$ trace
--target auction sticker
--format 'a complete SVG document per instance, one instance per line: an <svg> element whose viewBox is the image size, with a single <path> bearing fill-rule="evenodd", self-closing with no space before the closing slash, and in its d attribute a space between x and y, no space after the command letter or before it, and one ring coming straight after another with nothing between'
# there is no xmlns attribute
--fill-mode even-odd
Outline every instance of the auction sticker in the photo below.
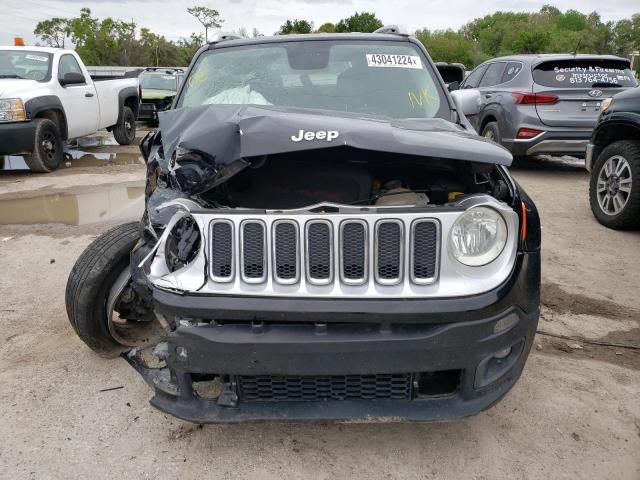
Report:
<svg viewBox="0 0 640 480"><path fill-rule="evenodd" d="M25 57L26 59L38 61L43 62L47 62L49 57L36 55L31 54L27 54Z"/></svg>
<svg viewBox="0 0 640 480"><path fill-rule="evenodd" d="M386 67L422 69L422 63L419 56L391 54L366 54L367 64L370 67Z"/></svg>

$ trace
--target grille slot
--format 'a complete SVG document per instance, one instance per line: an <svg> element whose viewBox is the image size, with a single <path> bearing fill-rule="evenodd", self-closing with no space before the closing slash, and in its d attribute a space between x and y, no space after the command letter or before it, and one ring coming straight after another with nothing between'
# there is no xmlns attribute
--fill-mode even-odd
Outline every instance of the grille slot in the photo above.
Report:
<svg viewBox="0 0 640 480"><path fill-rule="evenodd" d="M401 280L402 272L402 267L404 259L402 254L403 250L402 225L401 221L381 221L376 224L376 278L379 283L386 284L393 284L397 283Z"/></svg>
<svg viewBox="0 0 640 480"><path fill-rule="evenodd" d="M265 227L262 222L254 221L245 221L242 225L242 248L241 252L242 260L242 270L243 280L249 283L263 283L266 279L266 248Z"/></svg>
<svg viewBox="0 0 640 480"><path fill-rule="evenodd" d="M348 284L360 284L366 282L367 272L367 234L366 223L358 221L351 221L342 223L341 230L341 245L340 249L341 255L341 271L342 281Z"/></svg>
<svg viewBox="0 0 640 480"><path fill-rule="evenodd" d="M234 271L233 264L233 223L223 220L218 220L211 223L211 270L214 281L227 282L232 280Z"/></svg>
<svg viewBox="0 0 640 480"><path fill-rule="evenodd" d="M438 224L433 221L424 221L420 220L414 222L412 227L411 256L411 270L412 280L416 283L430 283L434 281L437 275L437 260L439 251L438 244Z"/></svg>
<svg viewBox="0 0 640 480"><path fill-rule="evenodd" d="M332 232L332 227L331 223L324 221L313 221L307 223L306 232L307 246L306 250L307 264L307 273L310 283L321 284L327 284L332 281L333 273Z"/></svg>
<svg viewBox="0 0 640 480"><path fill-rule="evenodd" d="M273 235L274 245L274 267L275 279L280 283L294 283L298 281L299 276L298 231L297 224L290 221L279 221L274 224L274 231Z"/></svg>
<svg viewBox="0 0 640 480"><path fill-rule="evenodd" d="M307 401L361 399L371 400L376 399L407 399L411 398L412 375L408 373L400 374L342 375L312 376L271 376L267 375L253 376L238 376L237 381L241 400L249 402L290 401Z"/></svg>

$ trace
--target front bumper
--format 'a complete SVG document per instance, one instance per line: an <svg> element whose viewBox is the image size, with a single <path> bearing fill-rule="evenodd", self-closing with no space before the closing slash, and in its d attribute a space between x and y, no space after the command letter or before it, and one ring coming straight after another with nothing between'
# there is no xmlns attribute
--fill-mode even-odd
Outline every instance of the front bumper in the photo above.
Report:
<svg viewBox="0 0 640 480"><path fill-rule="evenodd" d="M0 155L8 155L25 153L29 153L33 152L35 140L35 127L33 123L29 121L23 122L0 123Z"/></svg>
<svg viewBox="0 0 640 480"><path fill-rule="evenodd" d="M218 303L216 296L197 298L158 290L154 292L156 310L167 318L177 320L177 327L168 336L165 358L167 368L149 369L135 352L125 356L156 392L151 405L180 418L198 423L233 422L256 420L297 420L429 421L459 418L485 410L506 394L520 376L533 341L539 314L540 252L519 253L513 275L499 288L475 297L421 301L388 300L381 303L371 300L307 304L306 299L296 299L279 307L269 306L263 311L256 311L251 298L237 299L234 309ZM328 398L310 401L291 400L285 397L276 401L247 401L238 385L247 377L265 376L310 378L316 376L369 376L383 374L408 374L412 380L409 396L401 399ZM443 373L452 371L456 381L446 393L436 387L435 394L424 394L419 379ZM194 381L218 376L222 390L216 398L202 398L194 388ZM234 319L253 315L255 321L241 320L209 322L210 319L227 320L235 310ZM395 315L390 308L394 305L399 308ZM238 315L244 304L245 315ZM494 356L502 351L501 360Z"/></svg>
<svg viewBox="0 0 640 480"><path fill-rule="evenodd" d="M140 106L137 119L140 121L145 121L158 122L158 111L157 106L153 103L146 103L142 102Z"/></svg>

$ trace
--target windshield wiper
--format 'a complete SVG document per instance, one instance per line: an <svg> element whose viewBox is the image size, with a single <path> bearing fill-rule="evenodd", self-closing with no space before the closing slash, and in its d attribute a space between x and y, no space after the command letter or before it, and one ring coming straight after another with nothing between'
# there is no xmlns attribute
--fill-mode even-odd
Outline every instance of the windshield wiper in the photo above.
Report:
<svg viewBox="0 0 640 480"><path fill-rule="evenodd" d="M25 79L25 78L19 75L15 74L3 74L5 75L0 75L0 78L4 78L21 79Z"/></svg>
<svg viewBox="0 0 640 480"><path fill-rule="evenodd" d="M622 88L623 86L619 84L615 83L607 82L596 82L591 85L592 88L603 87L613 87Z"/></svg>

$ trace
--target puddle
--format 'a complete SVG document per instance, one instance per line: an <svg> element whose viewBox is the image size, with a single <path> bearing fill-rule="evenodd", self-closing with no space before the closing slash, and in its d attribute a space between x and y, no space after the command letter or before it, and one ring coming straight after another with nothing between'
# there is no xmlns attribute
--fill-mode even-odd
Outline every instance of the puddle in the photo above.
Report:
<svg viewBox="0 0 640 480"><path fill-rule="evenodd" d="M144 159L140 154L134 153L117 153L95 152L89 152L68 147L65 151L66 156L65 160L58 170L64 170L65 168L82 167L94 167L113 165L132 165L137 164L144 165ZM29 170L23 156L0 156L0 171L12 171Z"/></svg>
<svg viewBox="0 0 640 480"><path fill-rule="evenodd" d="M59 223L70 225L83 225L100 222L136 220L140 218L144 209L144 186L128 186L116 185L95 190L76 193L60 193L21 198L0 199L0 224L36 224Z"/></svg>

